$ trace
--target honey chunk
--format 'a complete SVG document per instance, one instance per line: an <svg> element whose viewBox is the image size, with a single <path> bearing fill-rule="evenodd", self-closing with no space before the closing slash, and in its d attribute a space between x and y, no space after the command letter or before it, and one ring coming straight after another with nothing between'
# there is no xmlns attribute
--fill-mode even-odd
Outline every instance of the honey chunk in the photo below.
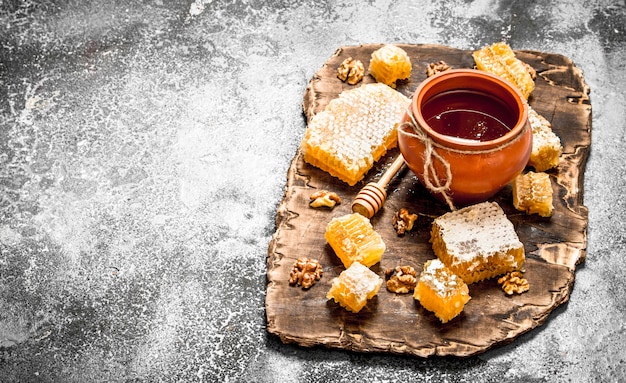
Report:
<svg viewBox="0 0 626 383"><path fill-rule="evenodd" d="M549 174L541 172L538 173L530 171L528 173L519 175L514 179L512 184L513 204L516 209L531 214L537 214L543 217L551 217L553 209L553 192Z"/></svg>
<svg viewBox="0 0 626 383"><path fill-rule="evenodd" d="M489 72L511 82L520 90L523 96L527 99L535 88L535 84L529 71L524 63L516 57L514 52L509 45L503 42L497 42L472 53L475 61L477 69Z"/></svg>
<svg viewBox="0 0 626 383"><path fill-rule="evenodd" d="M372 53L370 63L368 68L370 73L377 81L385 84L396 89L396 80L409 79L412 67L408 54L401 48L395 45L387 44Z"/></svg>
<svg viewBox="0 0 626 383"><path fill-rule="evenodd" d="M537 172L545 171L557 167L559 163L563 148L559 137L553 132L551 123L544 117L537 112L531 107L528 108L528 117L532 132L533 140L532 148L529 160L528 165L533 167Z"/></svg>
<svg viewBox="0 0 626 383"><path fill-rule="evenodd" d="M339 97L331 100L325 109L312 117L307 127L301 146L303 158L306 162L321 169L351 186L356 184L388 150L397 146L397 134L396 127L400 122L409 103L409 98L385 85L378 83L369 83L340 93Z"/></svg>
<svg viewBox="0 0 626 383"><path fill-rule="evenodd" d="M356 213L333 218L326 227L325 238L333 249L342 262L345 267L350 267L352 263L357 262L369 267L379 262L386 249L386 246L382 238L373 228L368 218Z"/></svg>
<svg viewBox="0 0 626 383"><path fill-rule="evenodd" d="M327 299L332 299L346 309L352 312L357 313L366 305L368 301L378 293L383 281L378 275L365 266L358 262L354 262L352 265L342 272L339 276L332 279L330 288L327 294Z"/></svg>
<svg viewBox="0 0 626 383"><path fill-rule="evenodd" d="M438 258L455 274L462 278L465 283L469 284L510 272L522 268L525 261L525 253L523 245L519 239L512 223L507 217L501 207L495 202L484 202L444 214L434 220L431 229L431 241L433 249Z"/></svg>
<svg viewBox="0 0 626 383"><path fill-rule="evenodd" d="M423 269L414 292L414 298L419 301L424 308L432 312L443 324L457 316L462 312L466 303L471 299L469 295L469 289L466 283L449 269L438 259L434 259L426 262Z"/></svg>

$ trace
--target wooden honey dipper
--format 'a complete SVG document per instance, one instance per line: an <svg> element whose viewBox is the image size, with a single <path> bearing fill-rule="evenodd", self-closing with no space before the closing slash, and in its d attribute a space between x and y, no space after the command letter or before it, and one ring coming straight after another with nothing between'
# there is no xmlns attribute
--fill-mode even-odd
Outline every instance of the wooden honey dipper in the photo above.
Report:
<svg viewBox="0 0 626 383"><path fill-rule="evenodd" d="M370 219L378 212L383 205L387 197L386 189L389 183L396 174L403 166L405 164L403 156L399 154L390 167L385 172L381 178L376 182L371 182L366 185L359 191L352 204L352 211L360 214Z"/></svg>

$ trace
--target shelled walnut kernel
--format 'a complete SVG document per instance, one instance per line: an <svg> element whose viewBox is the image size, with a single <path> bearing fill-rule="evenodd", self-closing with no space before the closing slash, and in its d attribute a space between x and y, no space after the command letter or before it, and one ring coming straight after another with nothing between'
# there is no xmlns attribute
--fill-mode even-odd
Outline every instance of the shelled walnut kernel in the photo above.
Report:
<svg viewBox="0 0 626 383"><path fill-rule="evenodd" d="M503 276L498 279L498 284L500 284L507 295L511 295L515 293L520 294L525 292L529 290L529 283L522 275L521 271L513 271Z"/></svg>
<svg viewBox="0 0 626 383"><path fill-rule="evenodd" d="M323 207L334 208L336 205L341 203L341 199L335 192L331 192L324 190L320 190L313 193L309 197L311 201L309 206L316 208Z"/></svg>
<svg viewBox="0 0 626 383"><path fill-rule="evenodd" d="M389 291L396 293L408 293L414 290L417 283L417 271L411 266L398 266L394 269L386 269L385 274L387 279L386 286Z"/></svg>
<svg viewBox="0 0 626 383"><path fill-rule="evenodd" d="M412 231L414 224L418 217L416 214L410 214L406 208L402 208L394 214L392 222L394 228L399 236L404 235L406 231Z"/></svg>
<svg viewBox="0 0 626 383"><path fill-rule="evenodd" d="M340 65L337 70L337 77L343 81L351 85L354 85L361 81L364 75L365 71L363 63L359 60L353 60L351 56L343 61Z"/></svg>
<svg viewBox="0 0 626 383"><path fill-rule="evenodd" d="M435 63L430 63L427 68L427 77L430 77L441 72L451 69L451 67L444 61L439 61Z"/></svg>
<svg viewBox="0 0 626 383"><path fill-rule="evenodd" d="M295 262L290 273L289 284L294 286L299 285L306 289L307 289L314 285L323 275L323 270L321 264L316 260L305 258L301 258Z"/></svg>

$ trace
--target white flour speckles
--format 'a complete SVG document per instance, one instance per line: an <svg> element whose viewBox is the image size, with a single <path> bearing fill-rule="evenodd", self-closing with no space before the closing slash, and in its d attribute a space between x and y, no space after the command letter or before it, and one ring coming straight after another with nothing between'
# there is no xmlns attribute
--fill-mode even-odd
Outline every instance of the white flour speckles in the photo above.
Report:
<svg viewBox="0 0 626 383"><path fill-rule="evenodd" d="M39 204L41 208L40 213L33 217L33 221L61 248L67 262L66 266L71 269L79 265L81 258L81 253L89 250L93 242L93 238L89 230L89 226L92 222L89 216L90 207L88 202L76 201L70 193L64 197L62 193L55 196L46 195L39 198Z"/></svg>
<svg viewBox="0 0 626 383"><path fill-rule="evenodd" d="M180 193L179 198L184 205L189 208L196 208L212 191L219 179L224 168L218 165L218 161L220 149L220 140L213 137L218 128L211 129L199 125L185 131L180 131L176 145L178 156L177 164L181 175L180 182Z"/></svg>
<svg viewBox="0 0 626 383"><path fill-rule="evenodd" d="M155 373L163 373L175 366L177 361L171 351L175 350L179 347L177 343L180 339L179 330L184 327L184 294L197 294L197 291L187 289L183 290L181 286L167 286L163 285L160 296L156 303L156 312L152 327L146 339L146 343L141 346L133 363L133 368L139 376L146 377L154 376Z"/></svg>
<svg viewBox="0 0 626 383"><path fill-rule="evenodd" d="M204 10L204 6L203 2L195 0L190 6L189 13L190 16L197 16L201 14Z"/></svg>
<svg viewBox="0 0 626 383"><path fill-rule="evenodd" d="M22 235L8 226L0 226L0 243L1 243L7 246L14 246L20 243L22 239Z"/></svg>
<svg viewBox="0 0 626 383"><path fill-rule="evenodd" d="M13 320L7 321L0 317L0 348L8 348L22 342L26 341L29 337L29 325L28 320L18 313L3 313L3 316L7 315ZM0 303L4 303L1 299Z"/></svg>
<svg viewBox="0 0 626 383"><path fill-rule="evenodd" d="M497 11L500 7L500 0L476 0L471 2L471 6L465 7L455 7L454 10L455 10L454 15L457 17L477 17L493 19L499 19Z"/></svg>
<svg viewBox="0 0 626 383"><path fill-rule="evenodd" d="M267 364L263 367L267 369L268 375L272 377L275 382L288 383L292 383L301 382L302 365L300 363L280 354L273 354L271 358L264 360Z"/></svg>
<svg viewBox="0 0 626 383"><path fill-rule="evenodd" d="M560 0L547 9L549 9L550 24L552 30L557 31L571 30L572 27L577 28L586 25L591 15L591 8L588 4L582 3L577 3L566 0ZM539 7L535 11L540 12Z"/></svg>

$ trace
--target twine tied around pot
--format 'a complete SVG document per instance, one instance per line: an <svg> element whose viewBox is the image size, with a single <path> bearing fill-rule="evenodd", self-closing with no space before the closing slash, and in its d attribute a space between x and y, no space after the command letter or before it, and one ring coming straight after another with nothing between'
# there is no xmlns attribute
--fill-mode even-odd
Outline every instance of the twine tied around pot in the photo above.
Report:
<svg viewBox="0 0 626 383"><path fill-rule="evenodd" d="M433 193L442 195L444 199L451 211L455 211L456 209L449 194L452 180L452 175L449 162L438 153L434 148L441 146L434 142L417 123L414 117L410 107L406 109L410 120L401 125L409 125L417 137L424 145L424 156L423 177L425 186ZM442 184L434 167L434 160L440 161L445 171L445 182ZM431 181L431 173L434 181Z"/></svg>

